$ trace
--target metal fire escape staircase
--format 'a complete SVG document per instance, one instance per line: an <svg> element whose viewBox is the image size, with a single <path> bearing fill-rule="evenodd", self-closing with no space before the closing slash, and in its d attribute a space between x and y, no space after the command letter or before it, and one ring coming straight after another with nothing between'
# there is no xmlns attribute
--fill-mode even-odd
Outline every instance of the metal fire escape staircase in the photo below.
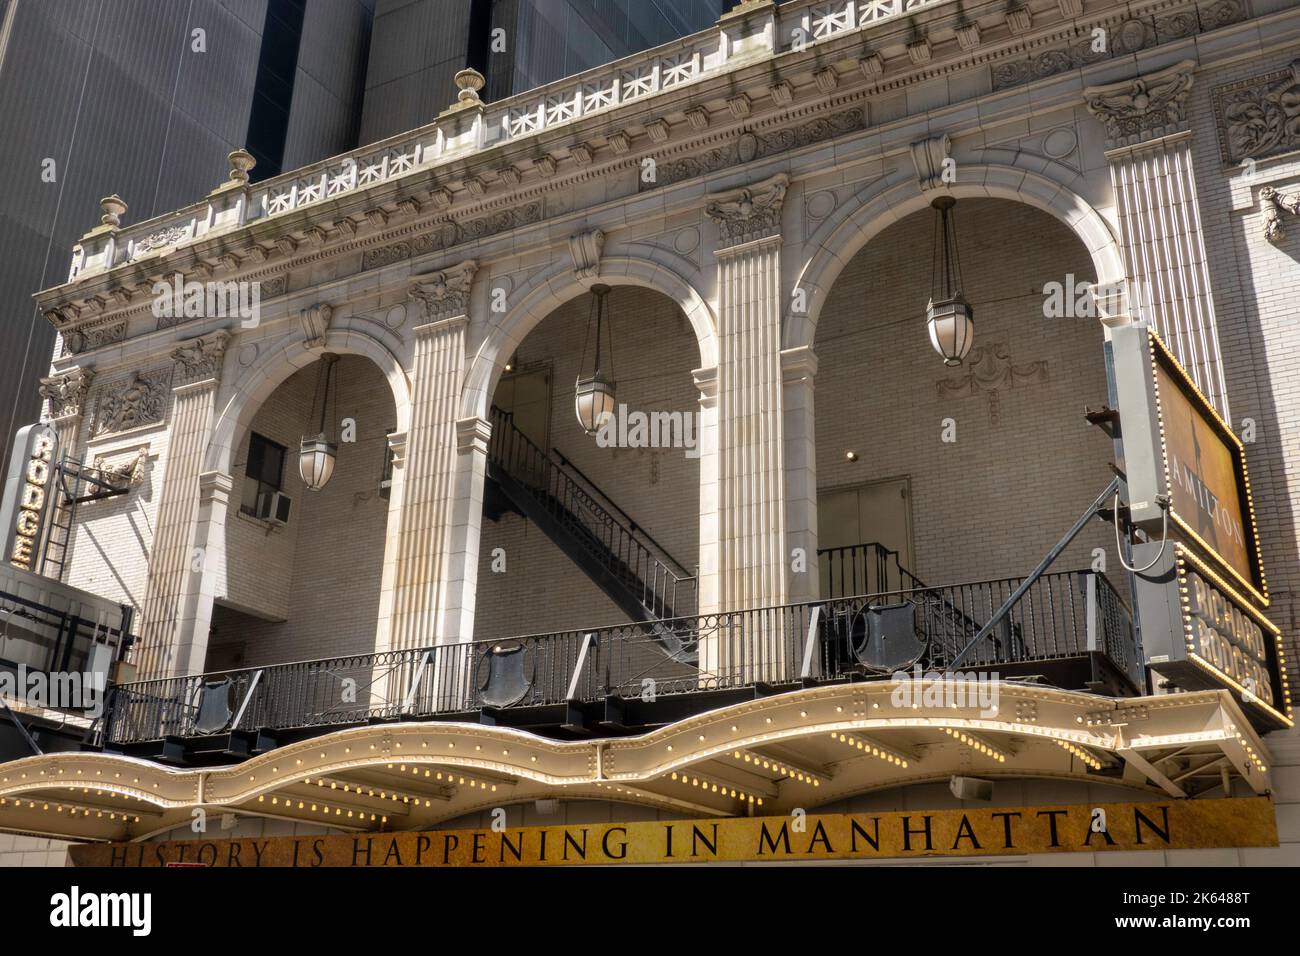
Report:
<svg viewBox="0 0 1300 956"><path fill-rule="evenodd" d="M683 663L694 663L698 654L693 640L682 640L681 630L661 623L696 613L696 576L690 573L575 466L557 451L549 454L534 443L515 425L512 414L494 406L491 411L492 435L488 454L486 516L497 521L505 511L514 511L537 525L632 621L645 623L645 630L670 657Z"/></svg>

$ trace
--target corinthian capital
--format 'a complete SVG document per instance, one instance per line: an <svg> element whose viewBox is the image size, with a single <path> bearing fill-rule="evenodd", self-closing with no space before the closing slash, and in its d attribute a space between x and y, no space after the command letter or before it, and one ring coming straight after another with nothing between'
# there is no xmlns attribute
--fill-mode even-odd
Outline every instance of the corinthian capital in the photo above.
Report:
<svg viewBox="0 0 1300 956"><path fill-rule="evenodd" d="M727 247L780 234L782 206L790 178L784 173L758 183L709 196L705 213L719 225L722 247Z"/></svg>
<svg viewBox="0 0 1300 956"><path fill-rule="evenodd" d="M49 402L51 416L56 418L81 415L83 410L85 399L94 377L94 369L78 367L40 380L39 393Z"/></svg>
<svg viewBox="0 0 1300 956"><path fill-rule="evenodd" d="M231 333L227 330L222 329L182 342L171 354L176 363L177 384L187 384L210 378L220 378L223 358Z"/></svg>
<svg viewBox="0 0 1300 956"><path fill-rule="evenodd" d="M1107 126L1107 148L1130 146L1186 129L1185 106L1192 84L1196 61L1186 60L1164 70L1119 83L1087 88L1084 92L1088 109Z"/></svg>
<svg viewBox="0 0 1300 956"><path fill-rule="evenodd" d="M474 275L477 269L477 263L471 259L437 272L413 277L408 293L410 299L420 304L425 321L431 322L457 315L468 315L471 289Z"/></svg>

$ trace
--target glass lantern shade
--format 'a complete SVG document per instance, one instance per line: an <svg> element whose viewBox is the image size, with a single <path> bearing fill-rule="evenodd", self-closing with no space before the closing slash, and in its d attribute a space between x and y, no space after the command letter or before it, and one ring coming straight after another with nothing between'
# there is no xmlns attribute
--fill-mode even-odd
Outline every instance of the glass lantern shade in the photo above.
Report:
<svg viewBox="0 0 1300 956"><path fill-rule="evenodd" d="M588 435L596 435L605 417L613 415L615 411L615 384L597 371L595 376L577 378L575 394L575 410L579 424Z"/></svg>
<svg viewBox="0 0 1300 956"><path fill-rule="evenodd" d="M327 441L323 433L313 438L304 438L301 443L299 461L299 474L307 489L311 491L319 491L331 480L336 460L337 444Z"/></svg>
<svg viewBox="0 0 1300 956"><path fill-rule="evenodd" d="M960 366L972 347L974 329L973 308L959 295L952 298L940 300L931 299L927 307L927 327L932 345L942 358L946 366Z"/></svg>

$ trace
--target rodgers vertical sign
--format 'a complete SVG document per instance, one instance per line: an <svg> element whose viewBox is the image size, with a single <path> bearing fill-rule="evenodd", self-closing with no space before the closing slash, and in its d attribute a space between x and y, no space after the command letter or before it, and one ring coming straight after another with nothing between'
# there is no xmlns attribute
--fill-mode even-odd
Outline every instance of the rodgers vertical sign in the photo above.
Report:
<svg viewBox="0 0 1300 956"><path fill-rule="evenodd" d="M7 563L22 570L38 573L42 537L52 497L58 446L57 434L52 427L42 424L34 424L21 429L16 436L0 509L0 523L4 536L4 556Z"/></svg>

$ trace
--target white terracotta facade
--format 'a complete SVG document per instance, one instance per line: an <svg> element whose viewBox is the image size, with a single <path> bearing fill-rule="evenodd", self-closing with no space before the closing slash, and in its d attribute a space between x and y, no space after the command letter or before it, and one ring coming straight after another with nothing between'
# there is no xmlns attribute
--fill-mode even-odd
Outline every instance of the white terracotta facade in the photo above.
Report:
<svg viewBox="0 0 1300 956"><path fill-rule="evenodd" d="M145 449L148 494L132 506L82 510L66 581L137 605L141 679L205 672L214 617L231 593L232 538L250 426L276 390L327 352L366 360L386 385L392 411L383 428L393 467L384 516L379 589L373 626L354 629L350 653L397 651L507 636L475 628L482 607L489 532L483 514L493 398L506 366L545 319L598 284L642 289L675 303L697 351L691 373L701 423L699 463L671 480L698 481L698 612L704 614L816 600L817 573L792 569L791 553L818 551L819 456L823 414L817 378L837 348L818 339L838 279L873 240L947 192L964 208L995 199L1053 217L1099 290L1096 343L1146 316L1225 419L1271 422L1249 452L1274 612L1295 661L1300 559L1291 513L1300 506L1300 339L1279 303L1300 293L1296 100L1300 95L1300 10L1272 0L1030 0L1026 3L877 0L749 0L709 31L502 103L483 105L470 90L431 127L252 186L240 170L200 203L148 223L122 225L112 210L75 250L68 282L37 297L62 336L51 368L49 413L72 456L119 462ZM187 280L261 283L261 320L247 328L238 317L157 318L151 288L179 273ZM916 321L896 328L893 348L923 351L937 368L921 319L928 289L915 288ZM701 647L701 669L724 665L734 649L723 640ZM1044 537L1049 544L1087 501L1068 498ZM1285 803L1278 818L1293 859L1300 817ZM1288 116L1256 123L1241 90ZM1296 787L1293 766L1280 766L1277 788ZM322 656L296 644L293 659Z"/></svg>

